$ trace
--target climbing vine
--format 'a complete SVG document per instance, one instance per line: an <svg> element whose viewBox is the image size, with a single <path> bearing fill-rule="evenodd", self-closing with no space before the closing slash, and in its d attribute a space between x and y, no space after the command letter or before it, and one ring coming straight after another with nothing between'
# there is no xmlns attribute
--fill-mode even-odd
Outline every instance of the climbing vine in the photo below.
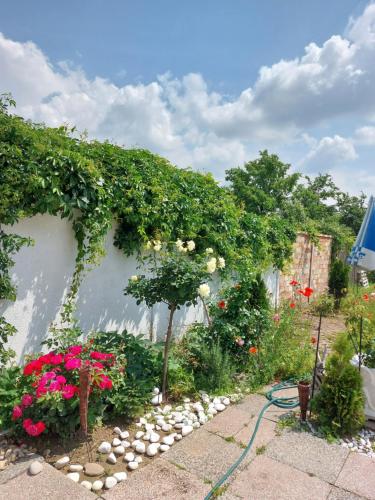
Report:
<svg viewBox="0 0 375 500"><path fill-rule="evenodd" d="M62 310L62 320L67 323L72 321L77 293L85 272L98 263L104 252L104 241L109 229L115 224L114 244L127 255L140 251L145 242L150 239L175 240L180 238L195 239L197 252L213 246L226 260L228 270L240 256L248 258L252 266L264 267L271 262L280 267L289 254L295 233L278 217L268 218L247 214L228 189L220 187L211 175L177 168L165 159L142 149L125 149L107 142L89 141L84 137L78 137L76 130L68 127L50 128L44 125L27 121L9 112L15 104L9 95L3 95L0 101L0 223L10 225L23 218L46 213L71 220L77 244L76 264L69 292ZM9 262L4 264L8 270L13 263ZM6 282L0 286L8 286Z"/></svg>

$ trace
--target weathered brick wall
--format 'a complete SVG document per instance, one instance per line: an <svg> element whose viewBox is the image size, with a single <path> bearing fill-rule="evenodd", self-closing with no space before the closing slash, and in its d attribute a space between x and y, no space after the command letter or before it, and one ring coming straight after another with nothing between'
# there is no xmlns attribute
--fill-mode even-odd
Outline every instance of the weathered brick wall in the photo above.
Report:
<svg viewBox="0 0 375 500"><path fill-rule="evenodd" d="M314 289L314 297L326 291L328 287L329 268L331 259L331 246L332 240L331 236L319 235L319 244L313 244L306 233L298 233L294 247L293 256L291 261L280 275L279 288L279 299L290 299L292 290L290 283L293 279L299 282L302 288L309 286ZM310 273L310 262L311 264L311 276L309 279Z"/></svg>

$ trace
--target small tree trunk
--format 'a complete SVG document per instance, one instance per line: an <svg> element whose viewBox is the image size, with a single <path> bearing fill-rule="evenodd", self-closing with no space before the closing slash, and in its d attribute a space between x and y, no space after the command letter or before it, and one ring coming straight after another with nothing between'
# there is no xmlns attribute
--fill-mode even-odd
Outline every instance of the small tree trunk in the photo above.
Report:
<svg viewBox="0 0 375 500"><path fill-rule="evenodd" d="M164 352L163 369L162 392L162 400L166 402L167 387L168 365L169 352L170 342L172 334L173 317L176 309L176 305L172 304L170 310L168 326L165 343Z"/></svg>
<svg viewBox="0 0 375 500"><path fill-rule="evenodd" d="M204 310L206 317L208 325L209 326L211 326L211 318L210 318L207 306L202 296L201 299L201 300L203 304L204 308Z"/></svg>
<svg viewBox="0 0 375 500"><path fill-rule="evenodd" d="M79 390L79 394L80 408L79 406L81 433L87 438L88 430L88 405L90 385L90 366L85 366L79 370L79 376L80 385Z"/></svg>

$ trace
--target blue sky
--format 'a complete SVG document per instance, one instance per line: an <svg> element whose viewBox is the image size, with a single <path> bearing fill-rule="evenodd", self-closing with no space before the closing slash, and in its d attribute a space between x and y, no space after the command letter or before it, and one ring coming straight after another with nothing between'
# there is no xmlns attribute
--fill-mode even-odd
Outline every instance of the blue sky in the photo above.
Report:
<svg viewBox="0 0 375 500"><path fill-rule="evenodd" d="M374 78L375 52L375 6L365 0L314 0L222 1L102 1L96 0L53 2L41 0L34 2L15 0L2 9L0 24L0 91L12 91L18 103L18 114L53 125L70 123L87 130L91 137L108 138L123 145L146 147L169 158L177 164L211 172L222 181L225 170L254 157L260 149L268 148L305 173L331 172L340 185L351 192L374 192L375 112Z"/></svg>

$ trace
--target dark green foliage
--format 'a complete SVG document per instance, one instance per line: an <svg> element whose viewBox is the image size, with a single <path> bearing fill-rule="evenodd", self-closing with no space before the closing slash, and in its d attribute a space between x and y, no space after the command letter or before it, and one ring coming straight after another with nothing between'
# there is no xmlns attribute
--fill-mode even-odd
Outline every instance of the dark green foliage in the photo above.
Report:
<svg viewBox="0 0 375 500"><path fill-rule="evenodd" d="M364 398L362 390L362 379L358 369L350 363L354 351L346 333L342 333L336 340L333 347L333 351L327 361L325 377L321 387L320 391L313 401L313 409L317 414L319 422L324 432L335 436L354 435L363 425L365 420L364 413Z"/></svg>
<svg viewBox="0 0 375 500"><path fill-rule="evenodd" d="M330 270L329 279L329 293L333 295L335 300L335 304L336 308L339 308L341 300L347 293L349 284L349 273L350 267L341 260L337 259L332 263Z"/></svg>
<svg viewBox="0 0 375 500"><path fill-rule="evenodd" d="M109 414L131 417L137 413L142 406L149 401L154 385L160 386L162 362L162 354L161 347L141 338L140 336L134 336L124 331L120 333L116 331L108 332L96 332L91 337L93 344L93 349L114 354L126 358L126 367L123 373L119 372L114 380L114 388L106 395L106 402L110 407Z"/></svg>
<svg viewBox="0 0 375 500"><path fill-rule="evenodd" d="M21 369L15 366L0 369L0 429L2 430L10 428L12 412L15 405L18 404L23 392L19 382L20 381Z"/></svg>
<svg viewBox="0 0 375 500"><path fill-rule="evenodd" d="M217 392L229 391L234 387L235 379L236 367L227 351L222 348L219 342L213 342L208 345L202 344L198 362L194 370L194 379L196 388L200 390L204 390L210 393Z"/></svg>
<svg viewBox="0 0 375 500"><path fill-rule="evenodd" d="M260 274L255 274L248 271L243 273L241 278L238 283L225 289L220 296L221 300L214 304L210 307L211 325L211 335L213 339L219 341L223 349L235 356L235 361L241 364L246 364L249 357L249 347L258 347L259 340L262 335L269 327L269 313L270 309L267 294L267 290Z"/></svg>

